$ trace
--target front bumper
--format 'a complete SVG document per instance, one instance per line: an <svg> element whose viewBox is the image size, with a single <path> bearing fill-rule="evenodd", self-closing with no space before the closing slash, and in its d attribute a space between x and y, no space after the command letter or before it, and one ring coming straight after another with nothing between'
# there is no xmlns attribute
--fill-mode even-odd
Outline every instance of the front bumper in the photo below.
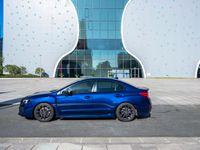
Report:
<svg viewBox="0 0 200 150"><path fill-rule="evenodd" d="M21 106L19 106L19 113L18 114L22 116L24 116L24 108Z"/></svg>
<svg viewBox="0 0 200 150"><path fill-rule="evenodd" d="M33 107L31 103L27 104L23 104L21 101L19 108L19 113L18 114L25 117L29 118L33 118L33 108L32 110Z"/></svg>

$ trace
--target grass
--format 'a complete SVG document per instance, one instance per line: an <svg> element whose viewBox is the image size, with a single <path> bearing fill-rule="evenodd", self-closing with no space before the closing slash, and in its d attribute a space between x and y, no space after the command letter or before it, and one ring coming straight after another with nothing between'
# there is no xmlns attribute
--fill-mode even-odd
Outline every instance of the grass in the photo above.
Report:
<svg viewBox="0 0 200 150"><path fill-rule="evenodd" d="M39 78L39 76L31 74L23 75L14 75L6 74L2 74L4 75L0 75L0 78Z"/></svg>

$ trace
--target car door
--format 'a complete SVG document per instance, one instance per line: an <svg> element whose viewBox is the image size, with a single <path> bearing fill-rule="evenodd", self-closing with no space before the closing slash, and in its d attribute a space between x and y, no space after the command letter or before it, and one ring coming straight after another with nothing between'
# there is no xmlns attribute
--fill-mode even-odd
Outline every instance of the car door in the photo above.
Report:
<svg viewBox="0 0 200 150"><path fill-rule="evenodd" d="M97 80L95 84L95 90L93 96L94 106L92 106L96 108L96 111L93 113L97 115L108 116L106 117L113 116L115 112L115 110L114 112L116 106L122 101L123 101L123 93L124 89L125 89L123 85L122 85L117 82L110 80Z"/></svg>
<svg viewBox="0 0 200 150"><path fill-rule="evenodd" d="M84 117L90 114L91 110L90 109L90 104L92 100L93 96L92 95L92 91L94 83L93 81L83 81L85 82L80 82L73 84L65 89L62 90L57 96L57 108L60 116L69 117ZM62 91L70 91L71 94L67 95L61 93L65 93Z"/></svg>

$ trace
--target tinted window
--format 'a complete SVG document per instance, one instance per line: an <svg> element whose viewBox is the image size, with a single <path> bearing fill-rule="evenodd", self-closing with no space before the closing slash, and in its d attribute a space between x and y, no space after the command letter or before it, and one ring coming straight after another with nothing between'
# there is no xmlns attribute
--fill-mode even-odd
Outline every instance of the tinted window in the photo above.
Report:
<svg viewBox="0 0 200 150"><path fill-rule="evenodd" d="M97 92L111 92L122 91L124 88L122 85L115 82L107 81L100 81L98 82L97 83Z"/></svg>
<svg viewBox="0 0 200 150"><path fill-rule="evenodd" d="M74 95L75 94L88 93L92 92L93 82L91 81L86 81L88 82L84 82L73 85L68 88L68 90L72 91Z"/></svg>

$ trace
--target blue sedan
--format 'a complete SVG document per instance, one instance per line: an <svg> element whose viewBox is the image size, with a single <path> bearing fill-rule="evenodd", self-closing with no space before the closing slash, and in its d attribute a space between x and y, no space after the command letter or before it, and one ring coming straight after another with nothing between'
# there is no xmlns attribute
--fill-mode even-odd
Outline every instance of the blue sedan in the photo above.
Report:
<svg viewBox="0 0 200 150"><path fill-rule="evenodd" d="M22 99L19 108L19 114L27 118L34 118L42 122L47 122L52 120L55 118L117 118L121 121L131 121L138 117L149 117L151 112L151 102L149 97L147 88L139 88L131 85L119 80L108 78L87 78L89 79L84 79L71 84L61 89L49 92L38 92L32 95L26 97Z"/></svg>

